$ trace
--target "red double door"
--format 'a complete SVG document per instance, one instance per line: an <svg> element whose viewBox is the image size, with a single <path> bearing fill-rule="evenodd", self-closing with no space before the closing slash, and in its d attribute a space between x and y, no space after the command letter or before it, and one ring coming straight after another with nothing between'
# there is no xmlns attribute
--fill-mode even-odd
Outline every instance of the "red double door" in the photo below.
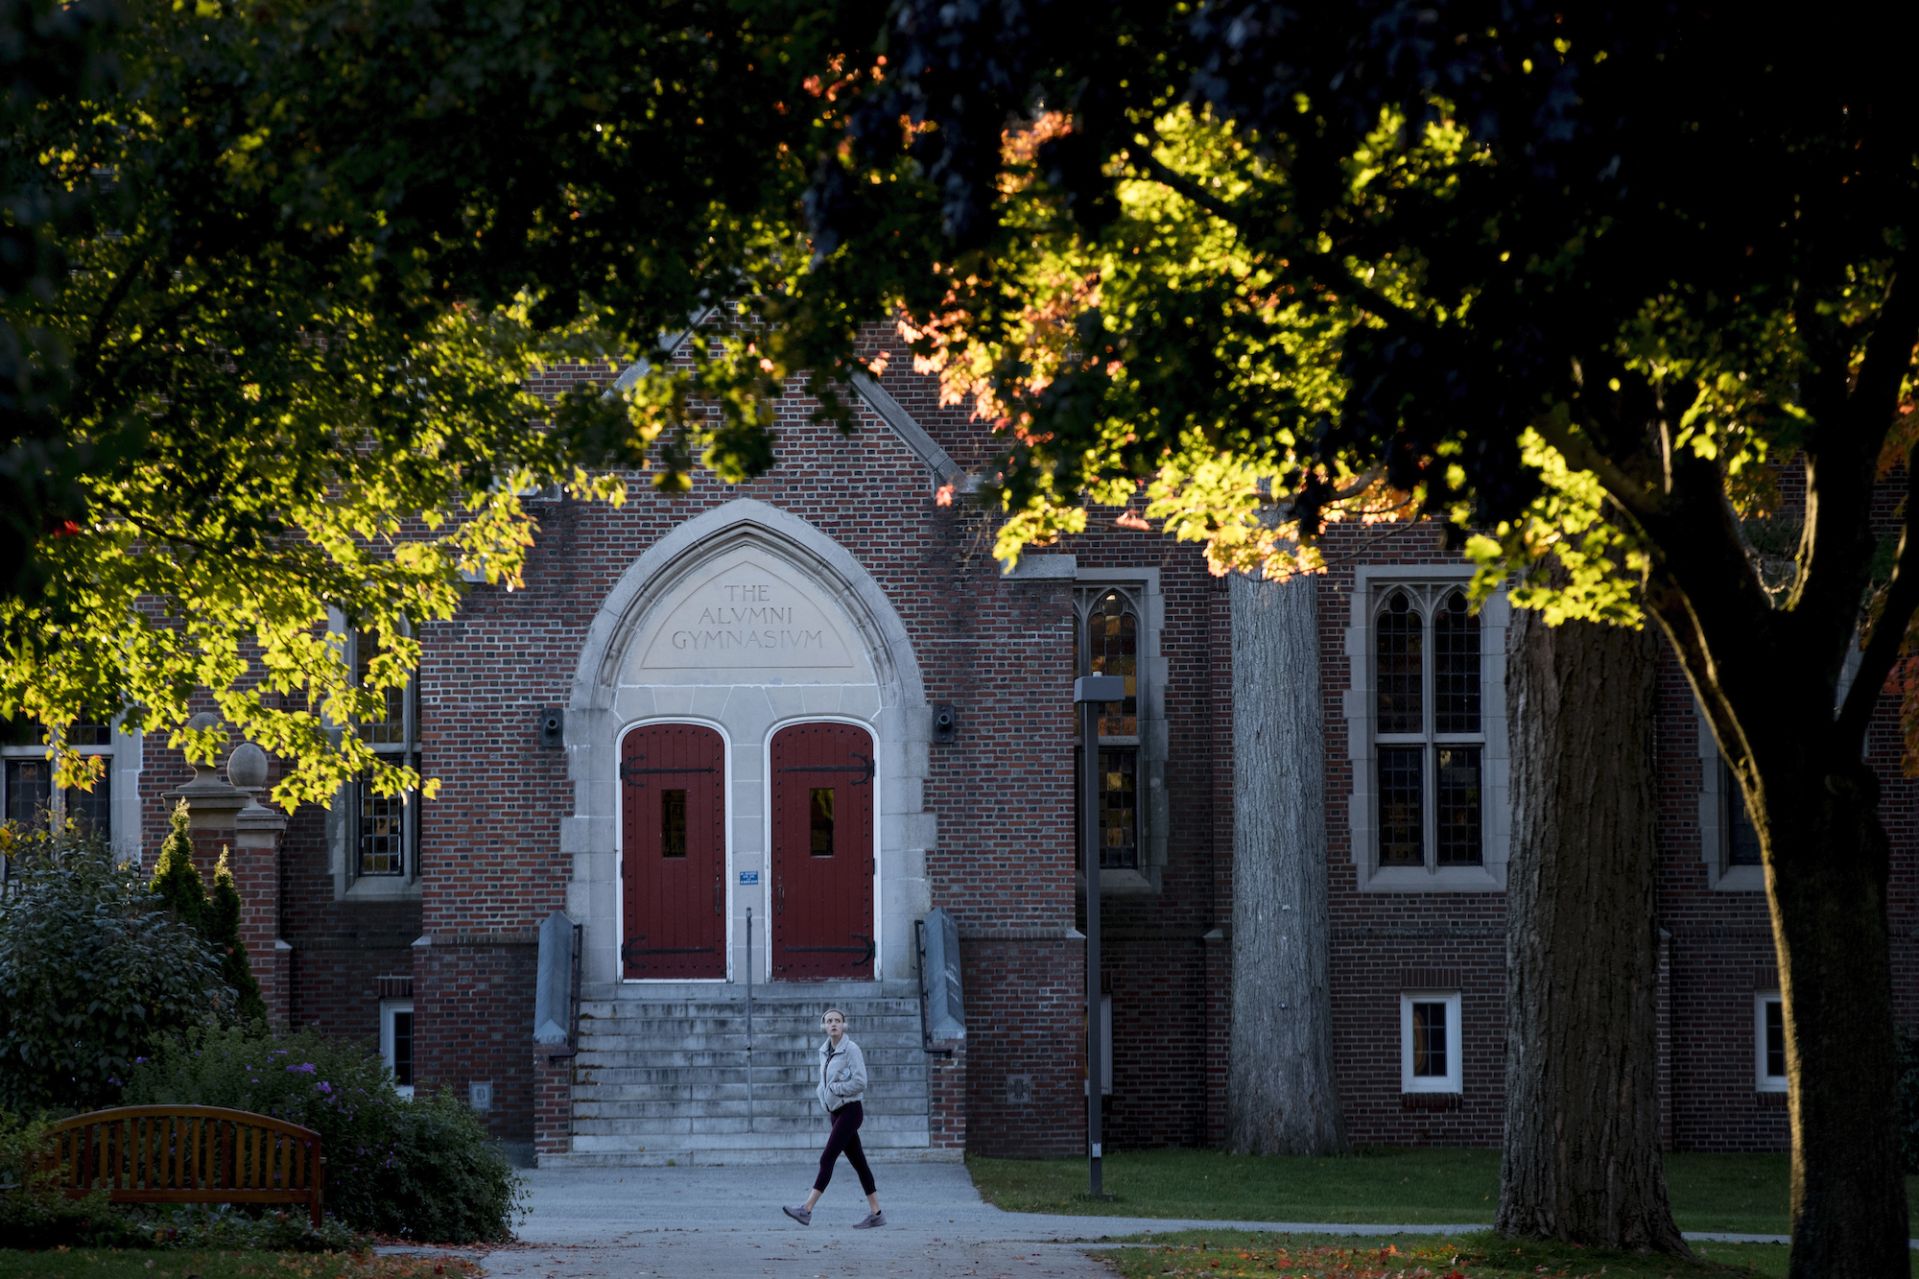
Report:
<svg viewBox="0 0 1919 1279"><path fill-rule="evenodd" d="M775 980L811 980L872 977L874 969L874 764L872 739L863 729L841 723L806 723L782 728L772 740L771 962Z"/></svg>
<svg viewBox="0 0 1919 1279"><path fill-rule="evenodd" d="M623 740L621 756L623 975L630 979L706 979L726 977L726 801L724 744L716 730L693 724L658 724L632 729ZM772 841L768 895L772 973L778 981L870 977L874 970L874 761L871 735L852 725L810 722L781 729L771 742Z"/></svg>

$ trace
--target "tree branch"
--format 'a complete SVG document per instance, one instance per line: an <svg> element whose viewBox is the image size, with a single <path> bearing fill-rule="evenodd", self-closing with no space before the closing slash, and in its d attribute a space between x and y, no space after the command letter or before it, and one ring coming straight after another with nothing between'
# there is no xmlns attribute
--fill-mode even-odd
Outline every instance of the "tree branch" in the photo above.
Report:
<svg viewBox="0 0 1919 1279"><path fill-rule="evenodd" d="M1356 278L1336 259L1301 241L1283 248L1279 254L1300 268L1315 282L1341 296L1352 298L1361 308L1381 320L1431 330L1425 314L1389 298ZM1223 201L1198 182L1176 171L1152 154L1149 147L1137 145L1127 147L1126 157L1147 175L1249 238L1262 238L1270 234L1271 227L1250 225L1236 208Z"/></svg>
<svg viewBox="0 0 1919 1279"><path fill-rule="evenodd" d="M1574 432L1568 424L1548 417L1543 417L1530 424L1573 465L1596 476L1607 492L1632 519L1644 526L1660 522L1664 516L1663 506L1657 498L1582 434Z"/></svg>
<svg viewBox="0 0 1919 1279"><path fill-rule="evenodd" d="M1851 390L1817 418L1822 429L1808 435L1806 449L1808 480L1807 518L1800 549L1800 578L1786 604L1821 659L1841 633L1851 636L1858 600L1866 584L1867 561L1873 540L1869 509L1878 459L1896 419L1900 386L1911 364L1915 340L1919 340L1919 260L1908 254L1898 265L1864 349L1859 375Z"/></svg>
<svg viewBox="0 0 1919 1279"><path fill-rule="evenodd" d="M1907 478L1904 520L1896 559L1883 604L1867 640L1859 666L1838 717L1837 726L1841 742L1863 742L1867 725L1901 647L1915 610L1919 610L1919 537L1915 536L1915 518L1919 516L1919 444L1906 457Z"/></svg>

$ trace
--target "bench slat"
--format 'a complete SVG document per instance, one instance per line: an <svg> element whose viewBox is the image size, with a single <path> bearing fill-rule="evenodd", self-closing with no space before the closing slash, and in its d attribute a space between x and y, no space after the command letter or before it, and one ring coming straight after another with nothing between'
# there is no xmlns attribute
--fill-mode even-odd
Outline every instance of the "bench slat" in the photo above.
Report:
<svg viewBox="0 0 1919 1279"><path fill-rule="evenodd" d="M146 1106L117 1108L74 1117L51 1126L41 1166L69 1196L80 1197L103 1188L112 1202L305 1203L316 1229L321 1221L325 1166L318 1133L270 1116L204 1106Z"/></svg>

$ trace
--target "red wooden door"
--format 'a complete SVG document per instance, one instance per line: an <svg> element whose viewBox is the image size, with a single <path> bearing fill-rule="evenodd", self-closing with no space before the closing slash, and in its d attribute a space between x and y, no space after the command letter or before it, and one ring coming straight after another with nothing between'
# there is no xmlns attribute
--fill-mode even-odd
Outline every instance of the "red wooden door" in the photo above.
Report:
<svg viewBox="0 0 1919 1279"><path fill-rule="evenodd" d="M829 723L791 725L775 735L771 750L773 811L771 959L774 978L790 980L870 977L874 970L874 755L871 736L856 726Z"/></svg>
<svg viewBox="0 0 1919 1279"><path fill-rule="evenodd" d="M621 969L627 978L685 979L725 977L724 879L725 857L724 747L717 731L691 724L662 724L636 728L626 735L621 750L623 940Z"/></svg>

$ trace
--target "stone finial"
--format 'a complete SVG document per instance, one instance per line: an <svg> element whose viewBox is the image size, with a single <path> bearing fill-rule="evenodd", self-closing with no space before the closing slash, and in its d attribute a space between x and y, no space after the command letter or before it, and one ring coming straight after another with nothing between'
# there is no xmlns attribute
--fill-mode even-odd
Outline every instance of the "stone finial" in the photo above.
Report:
<svg viewBox="0 0 1919 1279"><path fill-rule="evenodd" d="M231 753L226 766L227 780L233 787L256 792L265 786L268 772L268 761L265 751L255 743L243 742Z"/></svg>
<svg viewBox="0 0 1919 1279"><path fill-rule="evenodd" d="M220 786L213 763L193 761L195 776L190 786L202 789L210 785L216 787ZM197 731L218 727L222 723L215 713L203 711L194 715L187 724L187 729Z"/></svg>

